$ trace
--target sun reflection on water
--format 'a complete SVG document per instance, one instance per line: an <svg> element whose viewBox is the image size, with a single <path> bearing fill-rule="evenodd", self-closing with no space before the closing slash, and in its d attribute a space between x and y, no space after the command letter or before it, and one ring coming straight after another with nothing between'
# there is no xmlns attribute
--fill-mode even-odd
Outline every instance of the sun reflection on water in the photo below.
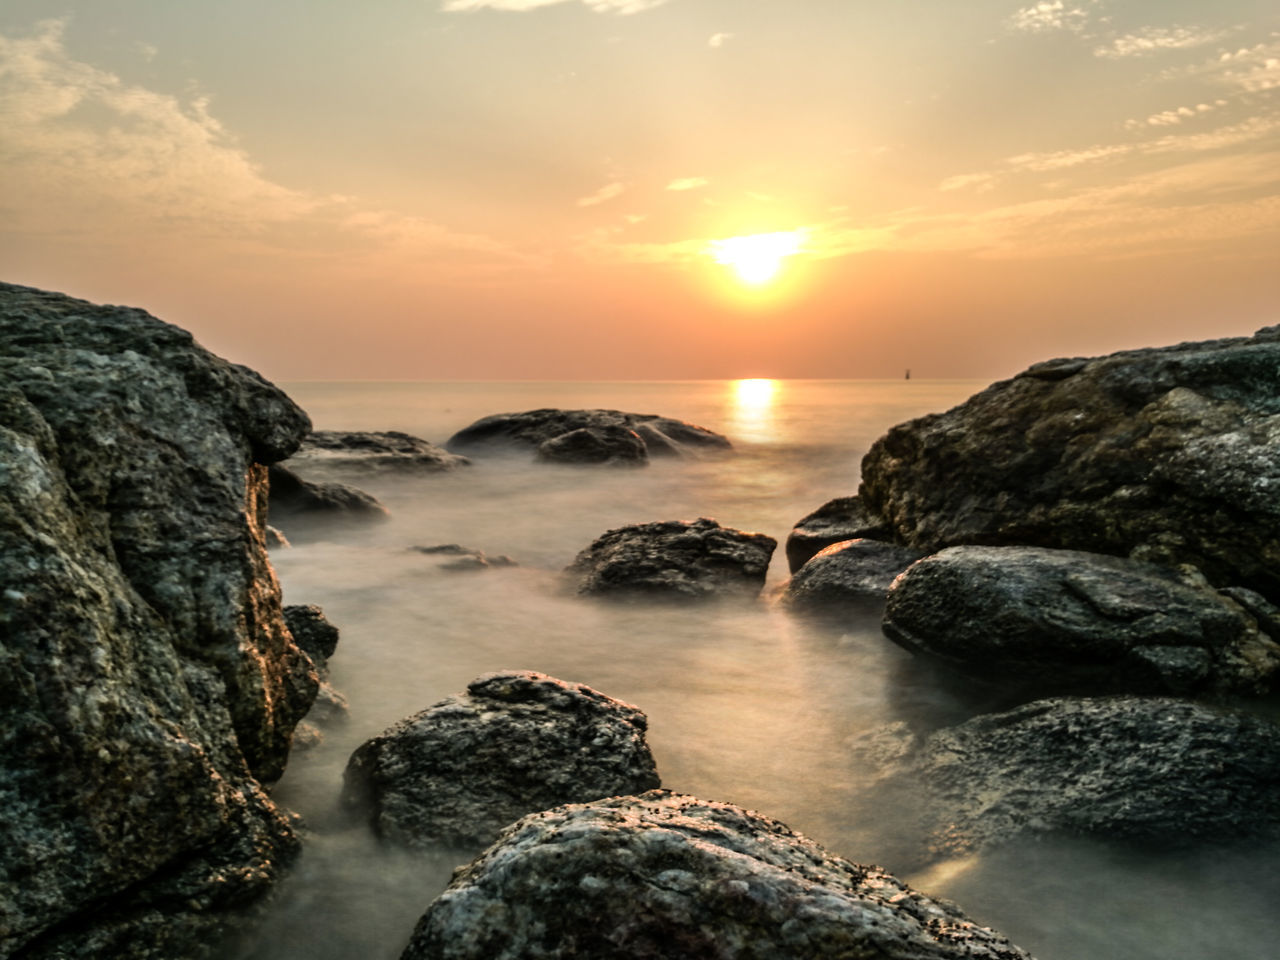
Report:
<svg viewBox="0 0 1280 960"><path fill-rule="evenodd" d="M781 385L780 381L765 378L731 380L728 385L729 393L727 400L727 420L731 430L731 436L754 441L763 441L771 438L774 428L774 407Z"/></svg>

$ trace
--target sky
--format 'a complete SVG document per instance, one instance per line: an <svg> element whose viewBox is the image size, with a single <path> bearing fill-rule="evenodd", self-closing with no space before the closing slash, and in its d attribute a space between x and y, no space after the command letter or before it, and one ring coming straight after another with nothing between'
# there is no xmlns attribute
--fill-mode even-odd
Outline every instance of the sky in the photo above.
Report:
<svg viewBox="0 0 1280 960"><path fill-rule="evenodd" d="M1280 320L1280 8L1271 0L968 0L366 0L5 0L0 6L0 279L143 309L190 330L210 349L275 379L662 379L776 377L1004 377L1040 359L1247 333ZM726 252L761 234L783 240L752 272Z"/></svg>

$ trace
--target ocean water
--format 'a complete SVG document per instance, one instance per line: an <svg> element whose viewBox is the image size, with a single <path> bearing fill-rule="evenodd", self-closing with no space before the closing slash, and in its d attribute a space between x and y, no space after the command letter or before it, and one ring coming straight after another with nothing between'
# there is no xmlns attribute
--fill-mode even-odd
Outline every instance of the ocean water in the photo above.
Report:
<svg viewBox="0 0 1280 960"><path fill-rule="evenodd" d="M878 767L858 743L895 723L925 729L966 719L985 705L961 696L882 635L875 619L824 626L792 618L770 601L788 574L781 546L795 521L827 500L856 492L861 455L890 425L961 402L985 382L913 381L718 381L631 383L285 383L319 429L401 430L438 443L483 415L545 407L607 407L687 419L730 436L736 448L732 457L657 461L643 470L579 469L535 464L525 458L476 459L474 466L442 475L360 481L390 508L391 523L302 541L271 554L287 603L318 603L342 632L331 680L350 700L350 720L326 728L323 744L295 755L273 795L307 821L307 849L262 924L232 939L224 954L244 960L395 959L424 909L473 850L410 854L386 848L339 813L337 802L346 760L359 743L493 670L527 668L585 684L641 707L650 718L649 741L666 788L733 803L773 816L851 860L880 864L932 895L955 899L974 920L996 927L1042 960L1179 960L1272 958L1280 938L1280 875L1274 849L1216 850L1176 857L1085 843L1036 843L912 873L916 836L895 807L869 804ZM689 607L600 603L564 594L557 575L595 536L625 523L704 517L774 536L780 543L760 602ZM452 542L515 558L519 566L458 574L409 547Z"/></svg>

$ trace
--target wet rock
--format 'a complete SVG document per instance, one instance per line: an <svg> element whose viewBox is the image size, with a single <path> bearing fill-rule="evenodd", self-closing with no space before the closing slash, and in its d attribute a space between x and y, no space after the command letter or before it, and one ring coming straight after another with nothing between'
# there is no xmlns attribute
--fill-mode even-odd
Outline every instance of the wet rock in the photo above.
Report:
<svg viewBox="0 0 1280 960"><path fill-rule="evenodd" d="M390 472L405 474L440 473L470 465L470 459L449 452L420 438L401 432L314 431L305 438L299 450L289 461L289 467L309 475L313 471L366 475Z"/></svg>
<svg viewBox="0 0 1280 960"><path fill-rule="evenodd" d="M0 283L0 677L0 919L0 955L38 959L69 956L200 956L230 912L262 895L298 848L292 827L259 786L280 776L295 727L315 693L317 677L284 623L278 586L265 551L266 466L291 454L310 426L305 415L284 394L250 371L210 355L185 332L136 309L98 305L28 288Z"/></svg>
<svg viewBox="0 0 1280 960"><path fill-rule="evenodd" d="M291 547L291 544L283 532L275 527L269 525L265 527L264 536L266 546L270 549L286 549Z"/></svg>
<svg viewBox="0 0 1280 960"><path fill-rule="evenodd" d="M1024 688L1040 695L1069 692L1192 693L1260 693L1272 687L1280 662L1280 649L1238 602L1218 593L1194 575L1127 559L1083 552L1027 547L965 547L948 548L913 565L890 590L884 621L884 633L907 649L933 657L979 678Z"/></svg>
<svg viewBox="0 0 1280 960"><path fill-rule="evenodd" d="M336 482L314 482L303 479L287 467L277 464L270 467L270 517L272 524L289 528L295 537L326 527L356 526L384 521L389 518L389 512L375 497L353 486Z"/></svg>
<svg viewBox="0 0 1280 960"><path fill-rule="evenodd" d="M782 603L793 611L823 616L868 615L880 616L884 608L887 594L894 579L922 556L918 550L868 539L855 539L834 544L823 549L795 573L787 584L782 595Z"/></svg>
<svg viewBox="0 0 1280 960"><path fill-rule="evenodd" d="M482 550L467 547L457 544L441 544L429 546L416 546L409 548L414 552L439 558L445 562L438 564L438 569L451 572L481 571L496 567L507 567L518 566L517 562L506 554L488 555Z"/></svg>
<svg viewBox="0 0 1280 960"><path fill-rule="evenodd" d="M1280 725L1258 717L1215 710L1203 705L1170 698L1119 697L1081 700L1063 698L1038 701L1005 713L984 716L930 735L897 784L903 796L923 799L922 827L933 857L960 855L1001 845L1022 837L1053 834L1086 835L1150 844L1165 849L1192 844L1277 836L1280 824Z"/></svg>
<svg viewBox="0 0 1280 960"><path fill-rule="evenodd" d="M585 465L648 466L649 456L646 443L634 430L620 425L578 428L546 440L538 446L536 459L542 462Z"/></svg>
<svg viewBox="0 0 1280 960"><path fill-rule="evenodd" d="M894 539L930 551L956 544L1023 544L1129 555L1170 566L1190 562L1218 586L1245 586L1275 601L1280 597L1280 449L1280 327L1270 327L1253 336L1125 352L1090 360L1076 358L1037 365L1014 379L996 383L954 409L899 425L878 441L863 459L860 499L893 527Z"/></svg>
<svg viewBox="0 0 1280 960"><path fill-rule="evenodd" d="M340 634L338 628L327 619L319 605L288 605L283 608L283 616L298 646L311 658L317 669L327 674L327 662L336 650Z"/></svg>
<svg viewBox="0 0 1280 960"><path fill-rule="evenodd" d="M666 521L631 525L608 531L583 550L565 571L579 593L599 596L689 600L723 597L755 597L763 586L776 541L766 535L727 528L707 517L692 521Z"/></svg>
<svg viewBox="0 0 1280 960"><path fill-rule="evenodd" d="M889 958L893 960L1012 960L1029 956L996 932L969 921L953 903L929 899L879 869L842 860L778 822L740 808L661 790L536 813L509 827L487 851L459 872L419 923L401 960L487 960L492 957L608 957L620 960L664 960L675 957L726 960L825 960L829 958Z"/></svg>
<svg viewBox="0 0 1280 960"><path fill-rule="evenodd" d="M623 431L633 433L642 443L647 456L692 456L705 452L726 452L732 449L728 439L708 429L682 421L653 415L598 409L578 410L541 409L519 413L497 414L483 418L453 435L444 446L453 452L489 453L507 451L539 450L548 442L579 430L587 430L586 434L552 447L552 459L562 460L573 451L602 447L610 436L616 439L610 442L615 447L628 445L621 439ZM580 460L576 462L611 462L607 460Z"/></svg>
<svg viewBox="0 0 1280 960"><path fill-rule="evenodd" d="M525 814L565 803L639 792L658 786L658 776L645 739L646 717L639 709L584 686L528 671L488 674L469 683L466 694L451 697L407 719L362 745L352 756L345 775L344 802L350 809L369 812L376 832L386 840L414 847L487 844L505 826Z"/></svg>
<svg viewBox="0 0 1280 960"><path fill-rule="evenodd" d="M885 541L893 539L892 531L885 521L867 509L857 496L832 499L800 520L787 538L785 550L790 572L794 574L811 558L827 547L847 540L862 539Z"/></svg>

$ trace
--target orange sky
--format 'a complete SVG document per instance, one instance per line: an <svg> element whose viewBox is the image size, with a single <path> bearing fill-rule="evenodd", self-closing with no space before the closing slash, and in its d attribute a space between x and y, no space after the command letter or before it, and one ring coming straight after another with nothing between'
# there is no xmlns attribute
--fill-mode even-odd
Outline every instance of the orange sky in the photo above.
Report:
<svg viewBox="0 0 1280 960"><path fill-rule="evenodd" d="M769 377L1002 376L1050 355L1099 353L1122 347L1237 334L1280 321L1280 13L1272 2L1156 0L869 3L839 0L392 0L367 4L226 1L198 5L142 0L6 0L0 21L0 279L141 307L192 330L209 348L276 378L560 379ZM715 257L715 240L791 230L800 241L773 281L752 288Z"/></svg>

